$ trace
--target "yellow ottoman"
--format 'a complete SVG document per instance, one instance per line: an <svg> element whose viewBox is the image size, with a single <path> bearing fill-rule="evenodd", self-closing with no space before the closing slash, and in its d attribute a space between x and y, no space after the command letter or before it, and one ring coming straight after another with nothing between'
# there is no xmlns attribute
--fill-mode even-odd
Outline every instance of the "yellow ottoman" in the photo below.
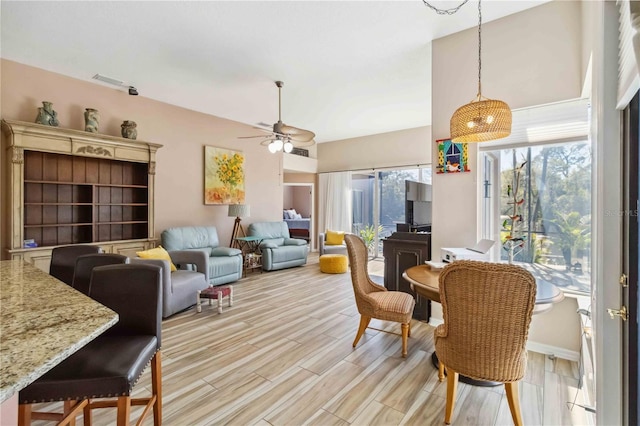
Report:
<svg viewBox="0 0 640 426"><path fill-rule="evenodd" d="M320 256L319 260L320 268L321 272L326 273L332 273L334 274L347 272L348 262L348 256L341 254L327 254Z"/></svg>

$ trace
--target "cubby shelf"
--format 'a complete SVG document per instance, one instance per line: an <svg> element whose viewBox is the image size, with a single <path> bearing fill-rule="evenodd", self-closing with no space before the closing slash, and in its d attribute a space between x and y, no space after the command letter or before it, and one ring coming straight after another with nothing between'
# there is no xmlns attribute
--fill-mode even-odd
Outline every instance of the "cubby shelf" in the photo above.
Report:
<svg viewBox="0 0 640 426"><path fill-rule="evenodd" d="M8 215L2 217L4 231L6 235L3 257L30 260L42 267L47 266L52 246L71 244L98 244L107 252L129 253L153 247L155 243L154 218L154 201L155 155L162 145L75 130L2 119L3 140L2 150L6 163L8 179L3 180L2 192L7 194ZM38 247L24 247L25 240L34 240Z"/></svg>

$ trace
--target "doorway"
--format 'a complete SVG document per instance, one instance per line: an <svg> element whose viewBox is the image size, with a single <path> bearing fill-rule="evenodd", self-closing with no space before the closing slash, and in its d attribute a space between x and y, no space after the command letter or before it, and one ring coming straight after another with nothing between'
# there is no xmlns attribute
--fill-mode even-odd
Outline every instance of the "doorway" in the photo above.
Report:
<svg viewBox="0 0 640 426"><path fill-rule="evenodd" d="M316 245L314 235L316 235L315 226L315 185L312 183L283 183L283 219L287 223L291 237L304 239L310 244L311 250L314 250ZM295 211L295 217L288 217L286 211L290 212Z"/></svg>

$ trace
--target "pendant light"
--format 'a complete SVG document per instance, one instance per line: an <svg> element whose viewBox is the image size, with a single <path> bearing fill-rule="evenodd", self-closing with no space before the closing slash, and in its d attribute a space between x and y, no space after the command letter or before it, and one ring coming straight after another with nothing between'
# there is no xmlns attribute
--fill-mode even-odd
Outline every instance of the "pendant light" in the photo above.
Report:
<svg viewBox="0 0 640 426"><path fill-rule="evenodd" d="M504 102L500 100L489 99L482 96L481 89L481 27L482 23L481 6L481 0L478 0L478 14L479 18L478 31L478 92L476 98L469 103L458 108L454 113L450 121L450 136L452 142L481 142L499 139L509 136L511 132L512 115L509 106Z"/></svg>

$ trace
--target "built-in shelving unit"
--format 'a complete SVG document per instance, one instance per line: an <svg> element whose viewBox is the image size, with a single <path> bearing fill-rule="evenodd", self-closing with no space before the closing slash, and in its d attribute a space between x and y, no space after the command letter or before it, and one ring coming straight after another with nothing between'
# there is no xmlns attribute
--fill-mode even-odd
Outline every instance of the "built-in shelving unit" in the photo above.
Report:
<svg viewBox="0 0 640 426"><path fill-rule="evenodd" d="M3 151L6 155L7 178L2 192L8 194L8 205L3 213L3 230L11 239L4 240L5 250L3 257L37 259L36 264L44 269L52 248L59 245L76 244L98 244L107 252L128 252L152 247L154 240L153 212L155 164L155 153L161 145L80 131L7 120L3 120ZM38 248L24 248L24 240L35 240Z"/></svg>

